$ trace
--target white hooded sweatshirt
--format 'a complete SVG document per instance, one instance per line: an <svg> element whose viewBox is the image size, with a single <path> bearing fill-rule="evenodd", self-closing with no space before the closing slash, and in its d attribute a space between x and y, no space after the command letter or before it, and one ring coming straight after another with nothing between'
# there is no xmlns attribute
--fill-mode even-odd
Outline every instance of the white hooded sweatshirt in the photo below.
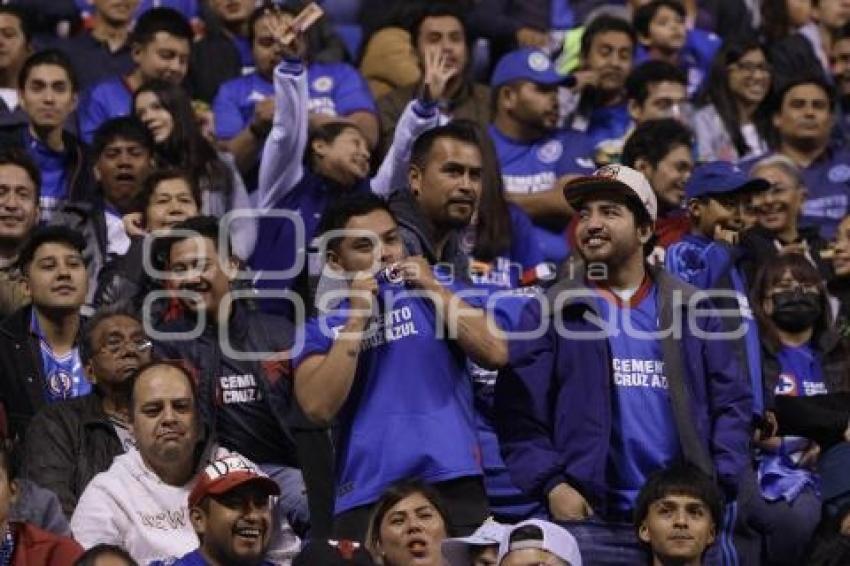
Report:
<svg viewBox="0 0 850 566"><path fill-rule="evenodd" d="M194 477L185 486L177 487L166 484L144 463L138 449L132 448L126 453L115 458L110 468L94 477L82 494L71 520L71 528L74 538L86 549L100 543L115 544L127 550L138 563L147 564L152 561L187 554L200 544L189 519L188 496L196 481ZM228 450L220 448L212 451L215 457L226 455Z"/></svg>

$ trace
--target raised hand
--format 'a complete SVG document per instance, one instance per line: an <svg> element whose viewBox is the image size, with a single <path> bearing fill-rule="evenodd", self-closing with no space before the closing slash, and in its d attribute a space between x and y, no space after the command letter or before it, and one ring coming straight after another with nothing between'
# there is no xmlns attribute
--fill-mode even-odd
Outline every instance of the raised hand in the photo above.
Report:
<svg viewBox="0 0 850 566"><path fill-rule="evenodd" d="M424 52L422 99L426 102L432 102L440 99L444 96L447 84L458 72L458 69L450 67L447 62L447 55L438 47L430 47Z"/></svg>

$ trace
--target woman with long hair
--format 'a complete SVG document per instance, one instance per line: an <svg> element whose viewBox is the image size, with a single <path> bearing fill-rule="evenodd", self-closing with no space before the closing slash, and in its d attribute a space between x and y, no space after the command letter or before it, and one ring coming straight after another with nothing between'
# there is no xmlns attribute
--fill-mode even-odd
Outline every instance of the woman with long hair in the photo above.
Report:
<svg viewBox="0 0 850 566"><path fill-rule="evenodd" d="M779 408L785 399L800 399L850 390L850 373L847 362L848 351L846 342L837 335L832 324L824 281L816 268L802 254L788 253L779 256L764 265L754 281L752 307L760 329L763 357L763 382L767 407ZM818 476L815 470L822 447L810 438L785 434L782 415L777 412L781 434L771 429L757 439L757 478L761 496L752 502L753 524L761 525L765 553L763 564L802 564L805 548L821 517L821 501ZM822 420L816 410L808 415L809 419Z"/></svg>
<svg viewBox="0 0 850 566"><path fill-rule="evenodd" d="M724 160L733 162L767 152L770 128L768 100L772 79L770 66L763 48L754 37L729 41L716 55L703 88L697 98L698 110L694 117L694 126L697 142L697 154L700 161Z"/></svg>
<svg viewBox="0 0 850 566"><path fill-rule="evenodd" d="M157 80L142 85L133 97L133 111L150 131L155 143L157 159L160 165L181 169L191 174L200 190L201 198L201 214L221 218L231 211L238 209L252 209L252 204L232 156L226 153L218 152L213 144L204 136L198 123L189 97L180 86ZM231 236L234 254L242 260L247 260L253 250L257 235L257 219L248 216L234 218L231 227Z"/></svg>
<svg viewBox="0 0 850 566"><path fill-rule="evenodd" d="M437 492L431 487L419 481L403 481L387 489L374 506L366 535L366 544L377 563L386 566L440 566L444 564L441 549L442 541L449 536L450 520Z"/></svg>

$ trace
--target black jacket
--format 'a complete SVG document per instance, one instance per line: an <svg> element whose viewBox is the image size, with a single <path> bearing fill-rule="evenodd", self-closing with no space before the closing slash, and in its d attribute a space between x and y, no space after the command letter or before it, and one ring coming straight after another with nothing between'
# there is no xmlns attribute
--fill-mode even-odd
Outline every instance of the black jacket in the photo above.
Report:
<svg viewBox="0 0 850 566"><path fill-rule="evenodd" d="M779 254L776 244L778 240L773 233L760 226L756 226L742 233L740 245L743 252L741 259L737 263L749 285L752 285L759 267L767 263ZM822 260L819 253L828 247L828 242L820 235L819 230L816 226L799 227L799 241L805 244L808 248L809 252L807 256L816 266L825 280L832 277L832 268L830 263Z"/></svg>
<svg viewBox="0 0 850 566"><path fill-rule="evenodd" d="M71 148L70 158L66 172L70 180L68 200L89 200L94 194L95 183L92 169L92 164L87 146L78 138L67 131L63 131L63 142L66 148ZM0 128L0 147L15 147L26 150L26 132L29 124L23 123Z"/></svg>
<svg viewBox="0 0 850 566"><path fill-rule="evenodd" d="M6 413L8 424L7 434L12 438L17 437L23 438L30 421L36 413L47 404L45 396L45 377L38 339L31 332L32 305L26 305L0 323L0 400Z"/></svg>
<svg viewBox="0 0 850 566"><path fill-rule="evenodd" d="M52 491L58 496L65 515L70 518L84 489L95 475L108 469L115 456L122 454L124 450L112 424L102 408L102 400L99 394L93 393L85 396L46 406L35 415L29 426L23 446L23 466L21 475Z"/></svg>
<svg viewBox="0 0 850 566"><path fill-rule="evenodd" d="M217 325L207 324L198 338L181 339L180 333L187 333L196 327L196 317L187 313L182 318L162 324L157 331L173 335L174 339L157 339L154 352L161 358L186 360L196 376L203 415L220 445L239 452L256 463L299 466L291 426L300 422L291 383L291 367L289 361L276 362L239 360L226 354L219 339ZM287 319L248 309L242 302L234 301L233 312L227 330L227 337L233 350L238 353L283 352L293 347L294 328Z"/></svg>

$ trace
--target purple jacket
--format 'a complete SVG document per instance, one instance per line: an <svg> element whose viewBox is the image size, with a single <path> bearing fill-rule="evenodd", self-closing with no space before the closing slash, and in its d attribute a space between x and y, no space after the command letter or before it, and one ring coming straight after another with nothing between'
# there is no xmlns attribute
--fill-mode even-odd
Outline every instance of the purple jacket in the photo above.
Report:
<svg viewBox="0 0 850 566"><path fill-rule="evenodd" d="M549 491L563 481L580 491L599 515L605 516L606 470L612 428L611 403L611 355L606 337L580 341L563 337L552 323L539 339L511 340L509 365L500 372L496 387L496 425L504 459L515 483L525 491L545 501ZM681 338L661 340L674 417L684 458L717 478L730 500L734 498L739 475L747 464L752 398L747 379L737 363L729 340L704 340L695 336L688 322L689 300L703 310L694 324L706 332L722 332L722 321L705 301L697 303L694 288L661 270L650 273L659 289L660 328L670 328L665 322L679 310L683 321ZM597 310L590 289L585 286L583 272L574 279L563 280L548 291L544 314L561 291L580 291L586 295L569 299L556 314L546 314L550 322L558 315L568 331L600 334L599 329L583 317ZM522 316L521 329L537 328L541 317L541 304L534 302ZM683 297L676 307L674 294Z"/></svg>

